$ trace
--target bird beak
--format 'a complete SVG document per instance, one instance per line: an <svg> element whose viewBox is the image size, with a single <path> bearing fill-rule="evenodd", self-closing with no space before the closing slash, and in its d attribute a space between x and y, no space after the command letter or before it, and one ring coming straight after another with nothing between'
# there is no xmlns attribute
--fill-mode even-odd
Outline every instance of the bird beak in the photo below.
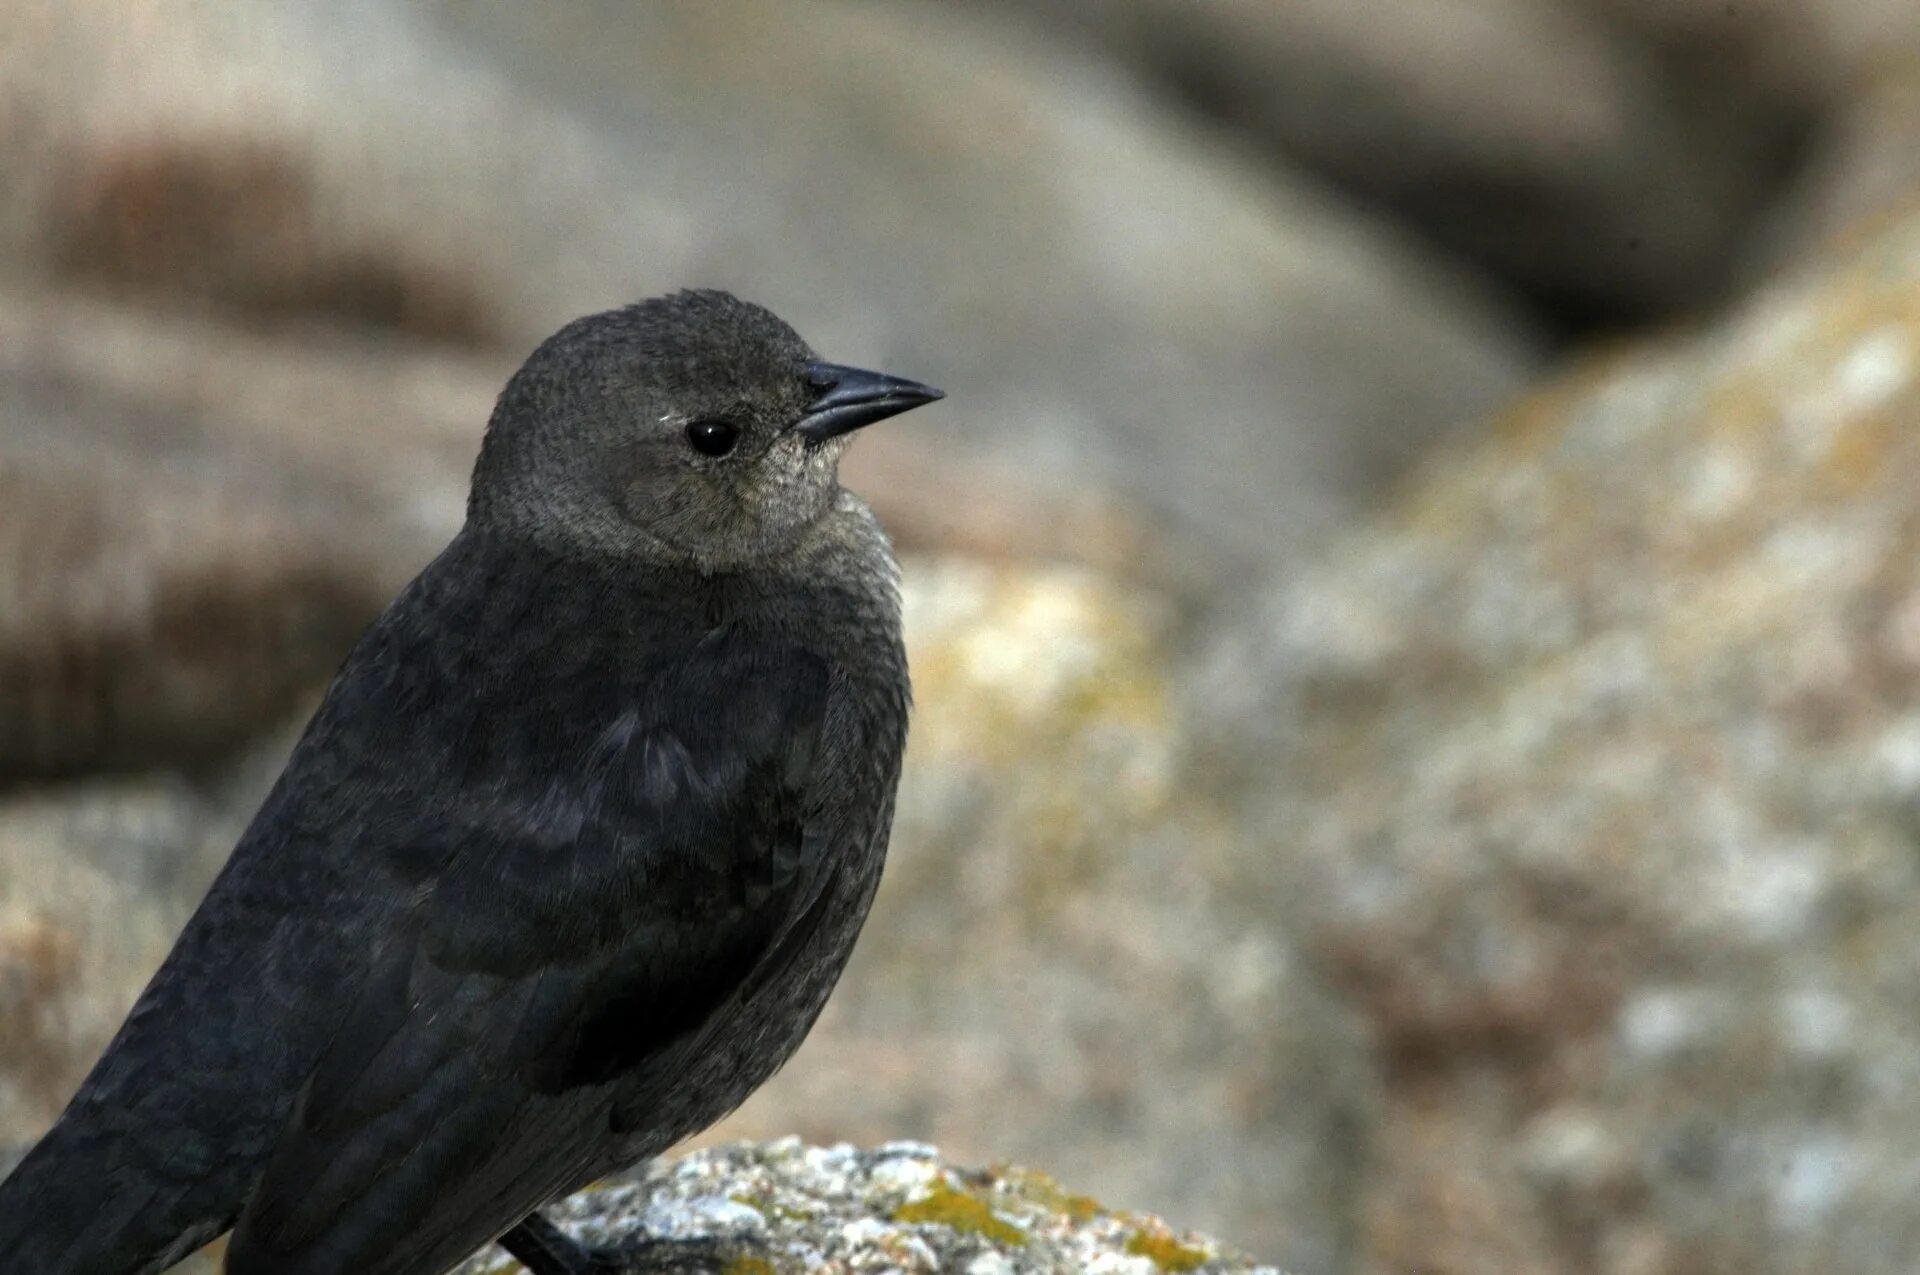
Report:
<svg viewBox="0 0 1920 1275"><path fill-rule="evenodd" d="M913 381L861 369L825 363L813 363L807 369L809 383L818 394L793 428L810 442L821 442L945 397L940 390Z"/></svg>

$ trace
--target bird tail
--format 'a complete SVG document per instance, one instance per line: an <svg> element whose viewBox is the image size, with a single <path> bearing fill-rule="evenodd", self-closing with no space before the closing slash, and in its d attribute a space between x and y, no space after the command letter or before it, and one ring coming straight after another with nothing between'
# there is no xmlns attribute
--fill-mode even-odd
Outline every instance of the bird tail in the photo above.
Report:
<svg viewBox="0 0 1920 1275"><path fill-rule="evenodd" d="M0 1273L7 1275L158 1275L226 1228L221 1223L197 1217L191 1192L118 1174L109 1158L111 1140L62 1120L0 1184Z"/></svg>

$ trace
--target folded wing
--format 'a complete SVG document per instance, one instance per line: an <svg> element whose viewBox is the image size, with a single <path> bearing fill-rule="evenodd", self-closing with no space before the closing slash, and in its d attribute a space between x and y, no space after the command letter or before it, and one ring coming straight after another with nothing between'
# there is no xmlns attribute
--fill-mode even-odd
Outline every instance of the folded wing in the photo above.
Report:
<svg viewBox="0 0 1920 1275"><path fill-rule="evenodd" d="M555 722L555 736L579 741L563 766L549 776L469 776L459 800L406 817L367 820L386 844L362 848L384 877L410 893L404 922L375 955L340 1031L321 1056L231 1241L230 1272L439 1271L588 1173L607 1152L615 1095L654 1074L666 1086L680 1057L778 962L788 936L805 929L833 862L812 799L830 690L827 666L807 652L719 631L653 676L629 703L569 706L583 721Z"/></svg>

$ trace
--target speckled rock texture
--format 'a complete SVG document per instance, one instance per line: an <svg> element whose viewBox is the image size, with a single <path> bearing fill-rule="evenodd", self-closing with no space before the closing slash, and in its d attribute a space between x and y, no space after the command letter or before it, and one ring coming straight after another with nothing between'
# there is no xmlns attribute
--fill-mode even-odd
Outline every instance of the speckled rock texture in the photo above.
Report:
<svg viewBox="0 0 1920 1275"><path fill-rule="evenodd" d="M1245 893L1266 899L1276 931L1296 937L1302 962L1362 1013L1381 1104L1367 1118L1355 1270L1593 1272L1597 1275L1911 1271L1920 1236L1920 688L1920 210L1855 236L1851 249L1767 290L1724 324L1595 356L1500 421L1485 443L1439 460L1392 510L1277 593L1212 666L1218 764L1246 767L1245 829L1272 849L1242 856Z"/></svg>
<svg viewBox="0 0 1920 1275"><path fill-rule="evenodd" d="M698 1151L676 1162L661 1162L625 1181L580 1193L549 1212L566 1230L592 1244L611 1243L637 1236L724 1237L752 1247L725 1267L725 1275L880 1272L968 1275L1151 1275L1182 1271L1202 1275L1280 1275L1208 1237L1174 1231L1156 1217L1109 1210L1090 1197L1074 1194L1046 1175L1010 1166L975 1172L948 1165L933 1146L895 1142L864 1151L845 1144L820 1148L790 1138L763 1145L737 1144ZM458 1275L504 1275L522 1268L497 1249L489 1249L458 1269Z"/></svg>

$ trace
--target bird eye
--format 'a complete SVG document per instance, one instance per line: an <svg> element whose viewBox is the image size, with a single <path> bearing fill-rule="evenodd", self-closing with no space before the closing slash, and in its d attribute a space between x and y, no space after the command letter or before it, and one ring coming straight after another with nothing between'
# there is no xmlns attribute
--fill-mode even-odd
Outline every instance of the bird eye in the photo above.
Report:
<svg viewBox="0 0 1920 1275"><path fill-rule="evenodd" d="M719 420L702 420L689 424L686 431L689 443L697 452L710 457L720 457L729 453L738 441L739 429L730 422Z"/></svg>

